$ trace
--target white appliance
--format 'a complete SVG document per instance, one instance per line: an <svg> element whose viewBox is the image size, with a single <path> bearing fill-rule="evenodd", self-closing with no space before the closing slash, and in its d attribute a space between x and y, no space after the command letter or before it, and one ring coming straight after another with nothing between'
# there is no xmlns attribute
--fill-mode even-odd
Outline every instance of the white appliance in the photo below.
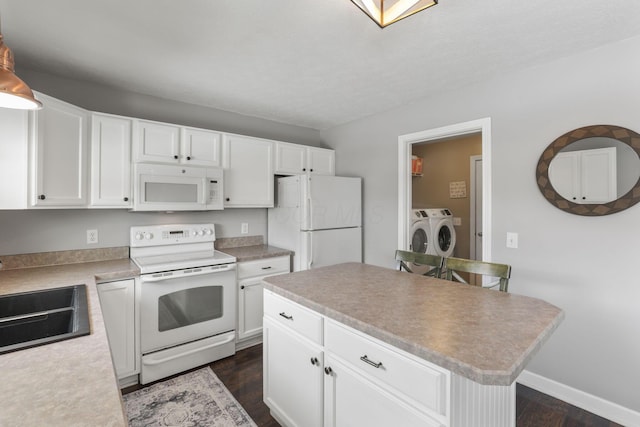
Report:
<svg viewBox="0 0 640 427"><path fill-rule="evenodd" d="M362 262L361 194L362 178L329 176L325 175L296 175L277 179L277 198L275 207L268 210L268 244L294 251L293 271L300 271L318 267L346 262Z"/></svg>
<svg viewBox="0 0 640 427"><path fill-rule="evenodd" d="M438 255L432 235L432 226L428 216L426 210L422 209L411 209L409 242L410 242L409 250L420 253L424 253L432 255ZM423 265L419 265L414 263L410 263L409 266L413 272L420 274L424 274L431 270L432 267Z"/></svg>
<svg viewBox="0 0 640 427"><path fill-rule="evenodd" d="M236 286L236 257L214 250L215 232L214 224L176 224L171 225L135 226L130 229L131 258L141 270L140 283L140 322L141 366L140 383L144 384L235 354Z"/></svg>
<svg viewBox="0 0 640 427"><path fill-rule="evenodd" d="M134 168L134 188L133 211L180 211L213 210L223 209L223 169L188 166L161 165L142 163L135 163Z"/></svg>
<svg viewBox="0 0 640 427"><path fill-rule="evenodd" d="M434 245L434 249L436 254L444 257L448 257L452 256L455 248L456 240L456 232L453 223L453 215L449 209L443 208L439 208L437 209L426 209L424 210L428 216L431 227L431 232Z"/></svg>
<svg viewBox="0 0 640 427"><path fill-rule="evenodd" d="M414 252L437 255L432 236L431 223L425 209L412 209L411 214L409 240L410 244L409 249Z"/></svg>

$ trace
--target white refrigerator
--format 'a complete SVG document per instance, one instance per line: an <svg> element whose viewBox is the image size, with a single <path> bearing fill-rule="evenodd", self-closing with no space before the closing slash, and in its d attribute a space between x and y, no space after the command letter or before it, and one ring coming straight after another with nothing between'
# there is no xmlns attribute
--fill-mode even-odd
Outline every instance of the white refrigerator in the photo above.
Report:
<svg viewBox="0 0 640 427"><path fill-rule="evenodd" d="M329 176L325 175L296 175L277 179L276 200L275 207L268 210L268 244L294 251L293 264L293 271L299 271L346 262L362 262L361 178Z"/></svg>

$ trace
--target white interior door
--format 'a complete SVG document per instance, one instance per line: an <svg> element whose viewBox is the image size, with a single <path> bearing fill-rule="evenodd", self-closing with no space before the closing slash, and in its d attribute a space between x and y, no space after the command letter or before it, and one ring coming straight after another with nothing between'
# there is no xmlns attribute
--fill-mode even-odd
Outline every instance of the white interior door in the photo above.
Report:
<svg viewBox="0 0 640 427"><path fill-rule="evenodd" d="M482 190L483 186L482 173L482 156L471 156L471 195L472 199L470 205L470 220L471 224L470 233L470 255L471 259L482 260L483 256L482 246L483 242L483 194Z"/></svg>

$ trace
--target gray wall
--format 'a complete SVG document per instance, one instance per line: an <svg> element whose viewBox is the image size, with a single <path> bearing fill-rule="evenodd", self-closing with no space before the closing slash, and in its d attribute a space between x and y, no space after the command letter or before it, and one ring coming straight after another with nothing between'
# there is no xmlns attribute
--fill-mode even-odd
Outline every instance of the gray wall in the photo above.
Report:
<svg viewBox="0 0 640 427"><path fill-rule="evenodd" d="M128 228L132 225L211 222L216 224L216 237L234 237L240 235L240 223L249 222L249 235L262 235L266 238L266 209L232 209L202 213L134 213L123 210L81 210L56 210L0 211L0 255L27 253L61 250L119 246L129 246ZM120 91L107 87L68 79L26 69L16 71L33 89L90 110L179 124L316 146L321 146L319 131L278 123L256 118L134 93ZM86 245L86 229L98 229L100 243L93 245Z"/></svg>
<svg viewBox="0 0 640 427"><path fill-rule="evenodd" d="M635 411L640 411L640 395L636 387L640 383L638 326L640 322L640 289L636 267L640 250L640 204L615 215L600 217L583 217L569 214L555 208L542 197L535 182L535 167L542 152L555 138L575 128L593 124L613 124L640 131L638 100L640 96L640 37L630 39L520 72L497 76L493 79L323 132L323 136L336 153L338 173L363 176L364 180L364 262L391 267L397 243L397 178L398 136L482 118L490 117L492 125L492 259L513 265L510 292L541 298L566 310L566 319L528 367L531 372ZM505 246L506 231L519 233L519 249L509 249Z"/></svg>
<svg viewBox="0 0 640 427"><path fill-rule="evenodd" d="M110 209L49 210L0 211L0 255L6 255L76 249L88 249L121 246L129 246L129 227L135 225L169 224L178 223L215 223L216 238L240 236L241 223L245 222L249 224L249 235L263 235L266 243L266 209L227 209L223 211L201 212L152 213ZM90 245L86 244L86 233L87 229L98 229L99 243Z"/></svg>
<svg viewBox="0 0 640 427"><path fill-rule="evenodd" d="M116 89L87 82L72 80L27 69L17 69L16 72L32 89L92 111L128 116L220 131L314 146L321 146L321 139L318 131L312 129L290 125L224 111Z"/></svg>

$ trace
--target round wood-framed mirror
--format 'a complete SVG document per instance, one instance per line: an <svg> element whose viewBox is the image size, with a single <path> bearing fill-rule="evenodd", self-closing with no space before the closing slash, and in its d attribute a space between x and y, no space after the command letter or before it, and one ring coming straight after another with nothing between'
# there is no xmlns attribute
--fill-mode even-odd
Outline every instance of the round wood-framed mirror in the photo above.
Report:
<svg viewBox="0 0 640 427"><path fill-rule="evenodd" d="M536 172L536 181L539 188L546 200L556 207L569 213L586 216L598 216L612 214L626 209L640 201L640 135L630 129L612 125L594 125L579 128L566 133L555 140L544 150L538 162ZM549 172L553 161L557 158L559 153L563 156L572 151L580 142L592 139L607 139L617 141L630 153L634 153L638 159L632 159L633 174L631 189L615 196L610 201L591 203L583 197L571 197L563 190L564 197L554 187Z"/></svg>

